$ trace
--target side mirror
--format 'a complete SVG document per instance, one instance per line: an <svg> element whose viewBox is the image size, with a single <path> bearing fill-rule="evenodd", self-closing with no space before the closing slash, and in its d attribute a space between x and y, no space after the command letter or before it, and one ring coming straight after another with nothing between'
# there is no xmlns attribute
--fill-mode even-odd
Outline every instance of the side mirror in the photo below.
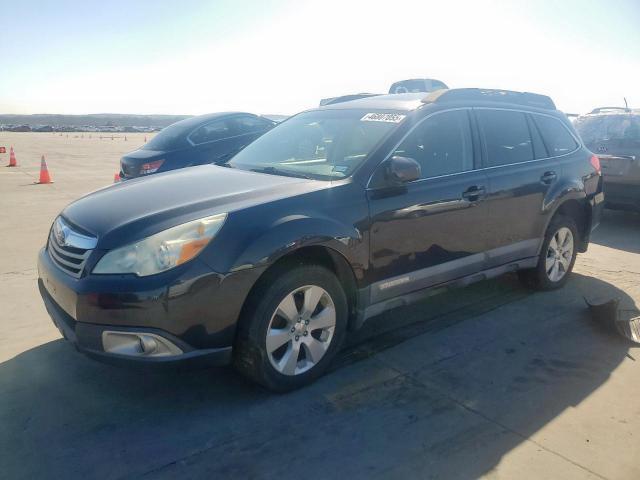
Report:
<svg viewBox="0 0 640 480"><path fill-rule="evenodd" d="M417 180L421 178L421 168L419 163L412 158L399 156L393 156L385 162L384 168L385 178L388 183L396 186L405 184Z"/></svg>

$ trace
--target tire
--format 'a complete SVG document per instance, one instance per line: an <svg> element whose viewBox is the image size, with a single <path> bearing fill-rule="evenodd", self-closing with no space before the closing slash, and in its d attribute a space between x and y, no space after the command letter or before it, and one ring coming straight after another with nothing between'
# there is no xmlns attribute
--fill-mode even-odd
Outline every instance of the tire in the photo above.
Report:
<svg viewBox="0 0 640 480"><path fill-rule="evenodd" d="M568 279L575 263L577 253L576 246L579 238L578 230L575 221L570 217L562 215L556 215L549 224L542 246L537 264L535 268L518 272L520 280L527 286L536 290L554 290L562 287ZM571 253L567 252L566 243L563 248L557 250L558 240L562 241L567 231L571 233ZM553 268L549 271L549 265L556 265L555 276Z"/></svg>
<svg viewBox="0 0 640 480"><path fill-rule="evenodd" d="M326 268L315 265L297 265L290 268L280 269L261 282L248 301L241 320L234 350L234 365L239 372L267 388L277 392L285 392L299 388L312 382L322 375L343 344L347 328L348 307L345 293L335 275ZM335 323L331 327L332 317Z"/></svg>

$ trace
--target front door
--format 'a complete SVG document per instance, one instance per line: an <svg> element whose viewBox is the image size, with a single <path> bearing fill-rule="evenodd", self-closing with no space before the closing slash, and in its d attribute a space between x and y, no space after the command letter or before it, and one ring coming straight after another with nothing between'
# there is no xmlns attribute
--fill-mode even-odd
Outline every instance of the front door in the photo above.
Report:
<svg viewBox="0 0 640 480"><path fill-rule="evenodd" d="M487 182L484 172L475 169L474 143L472 139L469 110L460 109L436 113L419 123L394 151L393 155L412 158L420 164L422 178L399 188L378 187L367 190L371 219L369 280L372 284L371 304L390 298L471 274L483 269L486 243L481 233L486 216L484 201Z"/></svg>

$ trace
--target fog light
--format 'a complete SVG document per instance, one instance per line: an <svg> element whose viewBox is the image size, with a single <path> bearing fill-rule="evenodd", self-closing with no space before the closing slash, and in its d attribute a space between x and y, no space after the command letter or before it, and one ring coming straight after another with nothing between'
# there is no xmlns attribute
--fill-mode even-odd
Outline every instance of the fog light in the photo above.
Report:
<svg viewBox="0 0 640 480"><path fill-rule="evenodd" d="M157 349L158 345L155 339L148 335L140 335L140 346L142 351L145 355L149 355L154 353Z"/></svg>
<svg viewBox="0 0 640 480"><path fill-rule="evenodd" d="M115 354L142 357L155 357L181 355L183 351L173 343L165 338L155 334L144 332L104 331L102 334L102 342L104 351Z"/></svg>

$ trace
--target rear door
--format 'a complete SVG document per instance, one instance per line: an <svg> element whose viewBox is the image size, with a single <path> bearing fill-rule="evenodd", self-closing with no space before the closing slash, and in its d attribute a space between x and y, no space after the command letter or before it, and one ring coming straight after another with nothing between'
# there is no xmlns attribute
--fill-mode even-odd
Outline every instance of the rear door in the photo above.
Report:
<svg viewBox="0 0 640 480"><path fill-rule="evenodd" d="M466 108L435 113L422 121L409 133L392 154L412 158L421 165L422 178L400 188L378 187L367 190L371 217L370 240L370 262L371 302L375 303L397 296L474 273L483 269L485 242L480 232L486 220L486 210L484 204L485 176L473 159L479 157L472 134L470 113Z"/></svg>
<svg viewBox="0 0 640 480"><path fill-rule="evenodd" d="M546 224L542 211L545 196L561 174L560 167L555 159L549 157L537 127L528 113L510 109L475 108L474 112L477 119L483 146L483 159L485 170L488 176L487 221L485 230L488 244L487 259L487 267L492 268L515 260L536 256Z"/></svg>

